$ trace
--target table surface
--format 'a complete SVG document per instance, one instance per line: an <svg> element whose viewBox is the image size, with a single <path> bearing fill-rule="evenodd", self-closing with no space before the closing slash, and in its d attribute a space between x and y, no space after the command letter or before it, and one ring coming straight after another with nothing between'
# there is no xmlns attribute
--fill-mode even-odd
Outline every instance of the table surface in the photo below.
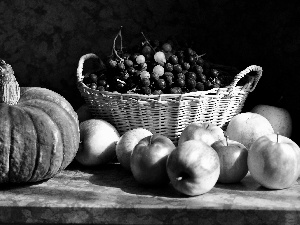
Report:
<svg viewBox="0 0 300 225"><path fill-rule="evenodd" d="M290 188L281 190L268 190L257 184L249 174L238 184L216 184L212 190L200 196L190 197L181 194L174 190L170 184L163 187L144 187L137 183L130 172L124 170L119 164L115 163L99 168L89 169L72 166L49 180L29 185L1 186L0 191L0 223L57 223L64 224L68 223L85 224L91 223L118 224L245 224L300 224L300 180Z"/></svg>

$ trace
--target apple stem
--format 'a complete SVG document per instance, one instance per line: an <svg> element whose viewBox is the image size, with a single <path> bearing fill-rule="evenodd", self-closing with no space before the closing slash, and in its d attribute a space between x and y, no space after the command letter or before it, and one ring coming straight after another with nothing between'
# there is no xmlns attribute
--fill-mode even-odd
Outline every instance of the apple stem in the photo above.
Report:
<svg viewBox="0 0 300 225"><path fill-rule="evenodd" d="M151 145L152 141L152 139L153 135L150 136L149 145Z"/></svg>
<svg viewBox="0 0 300 225"><path fill-rule="evenodd" d="M228 135L225 135L226 144L228 147Z"/></svg>
<svg viewBox="0 0 300 225"><path fill-rule="evenodd" d="M279 133L277 133L277 142L278 144L279 134Z"/></svg>
<svg viewBox="0 0 300 225"><path fill-rule="evenodd" d="M209 128L209 124L208 123L206 129L208 129Z"/></svg>

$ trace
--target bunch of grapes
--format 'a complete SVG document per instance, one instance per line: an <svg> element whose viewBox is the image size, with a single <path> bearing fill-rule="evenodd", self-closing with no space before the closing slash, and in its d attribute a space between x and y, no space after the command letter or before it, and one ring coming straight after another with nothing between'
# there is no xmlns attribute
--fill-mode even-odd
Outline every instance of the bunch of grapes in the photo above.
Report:
<svg viewBox="0 0 300 225"><path fill-rule="evenodd" d="M97 73L93 73L86 76L83 82L92 89L96 89L100 91L106 91L124 93L133 93L150 95L151 94L179 94L198 91L208 90L214 88L224 87L230 84L237 71L233 73L224 70L224 67L213 64L203 59L204 54L200 55L190 47L181 47L175 44L171 41L160 42L156 40L150 42L143 34L145 41L142 41L141 44L134 49L125 51L123 47L117 50L115 46L115 41L118 36L121 36L121 29L114 41L112 53L105 62L105 69Z"/></svg>

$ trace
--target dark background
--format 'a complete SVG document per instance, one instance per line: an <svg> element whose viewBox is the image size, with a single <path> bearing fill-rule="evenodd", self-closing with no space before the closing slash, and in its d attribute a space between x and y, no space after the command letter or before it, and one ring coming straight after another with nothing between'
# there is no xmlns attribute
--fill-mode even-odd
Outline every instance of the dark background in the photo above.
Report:
<svg viewBox="0 0 300 225"><path fill-rule="evenodd" d="M79 58L86 53L93 52L101 57L110 54L113 39L121 26L123 26L123 40L125 45L130 46L141 41L141 32L145 33L149 38L157 38L163 40L171 35L178 36L194 41L196 53L206 53L206 58L216 63L233 66L241 70L251 65L260 65L263 69L263 76L254 92L250 93L243 110L247 111L257 104L266 104L277 105L281 97L280 105L288 109L292 115L294 122L293 138L296 142L300 139L297 134L299 123L300 104L298 99L300 91L299 73L300 57L299 51L300 45L300 27L297 19L300 9L300 4L295 2L278 1L204 0L104 0L100 1L92 0L62 0L56 1L46 0L42 1L32 0L1 0L0 5L0 57L12 66L20 86L36 86L48 88L62 94L76 109L84 103L76 86L76 70Z"/></svg>

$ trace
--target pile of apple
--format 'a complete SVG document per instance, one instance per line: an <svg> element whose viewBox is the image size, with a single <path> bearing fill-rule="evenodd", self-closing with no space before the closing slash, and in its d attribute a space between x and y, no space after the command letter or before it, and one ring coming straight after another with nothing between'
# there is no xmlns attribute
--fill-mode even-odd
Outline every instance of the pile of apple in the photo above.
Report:
<svg viewBox="0 0 300 225"><path fill-rule="evenodd" d="M233 117L230 121L225 132L219 127L211 123L191 123L183 130L176 145L166 136L153 133L141 127L127 131L121 137L113 126L107 122L99 119L88 119L80 123L80 132L82 141L75 159L83 165L88 166L104 165L112 161L115 157L124 169L130 171L137 182L143 185L154 186L165 185L171 183L175 190L185 195L194 196L203 194L211 190L217 182L225 184L240 182L249 172L256 182L269 189L280 189L287 188L295 184L300 174L300 147L288 137L290 133L286 125L279 124L277 120L271 120L261 115L260 108L256 108L251 112L241 113ZM283 131L282 135L277 133Z"/></svg>

